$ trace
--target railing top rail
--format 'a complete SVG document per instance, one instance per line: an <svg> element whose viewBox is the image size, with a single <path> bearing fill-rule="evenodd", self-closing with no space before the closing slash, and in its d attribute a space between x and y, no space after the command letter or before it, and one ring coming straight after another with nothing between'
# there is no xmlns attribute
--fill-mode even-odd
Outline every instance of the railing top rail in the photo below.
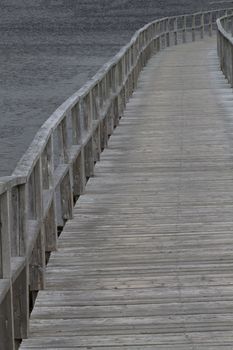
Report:
<svg viewBox="0 0 233 350"><path fill-rule="evenodd" d="M5 177L1 177L0 180L0 195L15 186L23 184L26 182L26 178L25 177L15 176L9 176Z"/></svg>
<svg viewBox="0 0 233 350"><path fill-rule="evenodd" d="M70 112L72 108L90 92L104 77L111 69L115 65L121 60L127 51L136 41L140 35L142 33L152 25L166 21L169 19L176 19L191 16L196 16L209 13L218 13L227 10L222 8L213 10L193 13L194 14L189 14L159 18L147 24L135 32L130 42L120 49L120 50L112 59L102 66L96 74L82 87L57 108L41 127L35 136L31 144L18 163L12 175L13 178L18 177L26 179L30 174L38 158L45 147L49 137L53 131L63 119L66 114ZM5 178L0 178L0 181L2 188L5 181ZM225 33L226 37L227 33Z"/></svg>
<svg viewBox="0 0 233 350"><path fill-rule="evenodd" d="M231 15L227 15L220 17L222 18L217 19L217 27L219 32L233 45L233 38L230 32L229 34L226 29L223 27L222 22L224 20L228 18L232 18L233 16L233 14L229 14Z"/></svg>
<svg viewBox="0 0 233 350"><path fill-rule="evenodd" d="M169 19L180 18L191 16L196 16L208 14L213 13L217 13L221 11L225 11L232 8L230 8L230 7L228 8L221 8L213 10L209 10L196 12L191 14L190 13L174 16L170 16Z"/></svg>

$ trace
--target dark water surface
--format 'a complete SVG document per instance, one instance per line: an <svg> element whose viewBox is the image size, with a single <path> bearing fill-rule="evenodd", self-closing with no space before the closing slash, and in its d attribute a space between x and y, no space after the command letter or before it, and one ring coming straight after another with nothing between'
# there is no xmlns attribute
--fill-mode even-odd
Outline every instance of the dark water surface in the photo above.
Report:
<svg viewBox="0 0 233 350"><path fill-rule="evenodd" d="M209 0L86 0L0 0L0 77L1 81L0 88L0 176L11 174L20 158L29 145L38 129L56 108L68 97L84 84L98 69L103 64L119 50L121 46L127 43L135 31L148 22L162 16L195 11L208 7Z"/></svg>

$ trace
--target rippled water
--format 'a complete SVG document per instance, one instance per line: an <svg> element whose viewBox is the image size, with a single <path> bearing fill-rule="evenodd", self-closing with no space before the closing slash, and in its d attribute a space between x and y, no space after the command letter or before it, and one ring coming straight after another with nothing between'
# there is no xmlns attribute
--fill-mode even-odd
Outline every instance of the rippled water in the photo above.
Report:
<svg viewBox="0 0 233 350"><path fill-rule="evenodd" d="M161 16L194 11L207 7L209 0L118 0L0 0L0 78L0 175L9 175L15 167L17 162L28 147L39 127L60 104L89 78L94 75L98 68L117 52L121 46L127 42L136 30L146 23Z"/></svg>

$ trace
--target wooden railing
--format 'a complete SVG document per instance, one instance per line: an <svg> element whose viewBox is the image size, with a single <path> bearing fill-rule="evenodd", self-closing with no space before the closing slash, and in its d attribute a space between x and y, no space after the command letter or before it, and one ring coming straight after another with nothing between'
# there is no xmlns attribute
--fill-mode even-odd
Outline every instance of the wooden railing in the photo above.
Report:
<svg viewBox="0 0 233 350"><path fill-rule="evenodd" d="M218 19L217 22L217 34L218 50L218 54L220 62L220 67L226 78L233 88L233 14L228 14Z"/></svg>
<svg viewBox="0 0 233 350"><path fill-rule="evenodd" d="M18 164L12 176L0 179L0 349L11 350L16 348L22 338L26 338L28 334L29 312L33 305L37 292L45 287L45 266L50 252L57 250L57 238L59 233L67 220L72 218L74 203L84 192L87 179L94 175L94 163L100 160L101 151L107 146L109 137L118 124L126 105L136 86L139 74L151 56L167 46L201 38L207 33L212 35L217 17L227 13L226 9L216 11L159 19L145 26L135 33L131 41L82 88L61 105L42 126L31 145Z"/></svg>

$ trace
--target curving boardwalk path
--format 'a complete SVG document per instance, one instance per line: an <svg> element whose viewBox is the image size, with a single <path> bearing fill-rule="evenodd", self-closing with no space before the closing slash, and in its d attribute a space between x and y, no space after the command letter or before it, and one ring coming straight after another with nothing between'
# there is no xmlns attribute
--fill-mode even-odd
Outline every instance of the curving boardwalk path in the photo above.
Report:
<svg viewBox="0 0 233 350"><path fill-rule="evenodd" d="M47 270L47 289L39 294L31 319L31 337L22 343L21 350L32 349L60 350L81 349L104 350L108 349L147 350L209 350L232 349L233 337L233 93L219 71L216 54L216 38L198 42L170 48L161 52L151 60L141 76L137 90L127 107L125 115L109 142L109 148L103 152L101 162L96 165L95 177L89 180L86 193L76 204L74 221L69 221L59 240L59 252L52 254Z"/></svg>

